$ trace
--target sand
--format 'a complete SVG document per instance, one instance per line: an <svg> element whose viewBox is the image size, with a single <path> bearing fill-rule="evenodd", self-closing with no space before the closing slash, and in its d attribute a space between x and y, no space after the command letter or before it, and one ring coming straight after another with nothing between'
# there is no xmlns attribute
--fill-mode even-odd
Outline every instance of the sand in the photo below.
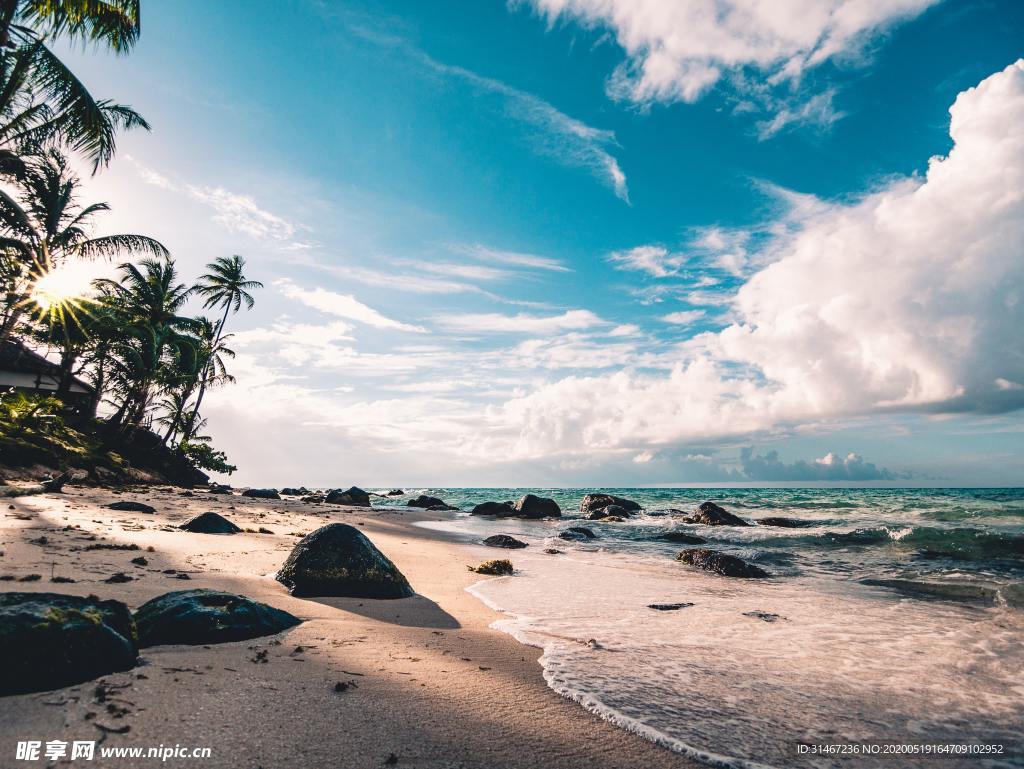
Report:
<svg viewBox="0 0 1024 769"><path fill-rule="evenodd" d="M0 766L46 764L14 761L18 740L103 740L103 746L211 748L209 759L169 759L162 765L272 769L291 767L544 767L548 769L695 766L692 762L619 729L551 691L543 681L538 651L488 627L499 615L464 590L480 578L465 567L506 553L460 542L411 524L445 514L364 509L188 492L168 487L119 491L69 487L64 494L3 499L0 575L42 575L37 582L0 582L1 590L51 591L118 599L133 607L167 591L204 587L234 591L291 612L305 622L278 636L204 647L166 646L143 649L137 669L104 677L109 696L97 698L97 681L48 692L0 698ZM388 601L337 598L296 599L271 577L300 536L334 520L357 525L400 567L418 593L414 598ZM244 529L268 528L272 534L202 535L173 528L197 513L218 511ZM119 499L146 502L158 510L153 514L113 511L102 506ZM156 766L160 759L100 759L98 752L92 766ZM142 550L83 549L96 544L137 544ZM134 579L114 585L103 581L120 571ZM50 577L71 577L75 583L55 584ZM129 563L142 554L146 567Z"/></svg>

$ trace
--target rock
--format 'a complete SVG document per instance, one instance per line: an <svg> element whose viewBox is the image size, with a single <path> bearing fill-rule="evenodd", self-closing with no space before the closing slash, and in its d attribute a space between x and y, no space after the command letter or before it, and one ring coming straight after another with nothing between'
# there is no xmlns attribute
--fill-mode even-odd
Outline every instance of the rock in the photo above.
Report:
<svg viewBox="0 0 1024 769"><path fill-rule="evenodd" d="M250 488L242 492L242 496L254 498L279 500L280 496L277 490L272 488L262 489Z"/></svg>
<svg viewBox="0 0 1024 769"><path fill-rule="evenodd" d="M571 527L559 533L559 538L571 541L588 541L596 537L595 533L590 529L585 527Z"/></svg>
<svg viewBox="0 0 1024 769"><path fill-rule="evenodd" d="M325 501L325 496L318 494L303 496L300 501L304 503L321 503Z"/></svg>
<svg viewBox="0 0 1024 769"><path fill-rule="evenodd" d="M103 581L112 584L119 584L133 581L134 577L129 576L123 572L116 572Z"/></svg>
<svg viewBox="0 0 1024 769"><path fill-rule="evenodd" d="M512 563L508 560L504 559L487 561L482 563L476 567L471 566L467 567L470 571L480 574L498 576L511 575L514 571Z"/></svg>
<svg viewBox="0 0 1024 769"><path fill-rule="evenodd" d="M524 518L535 519L549 517L561 517L561 508L553 499L540 497L533 494L525 494L513 505L517 515Z"/></svg>
<svg viewBox="0 0 1024 769"><path fill-rule="evenodd" d="M587 494L581 502L580 508L580 512L588 516L595 512L613 505L622 510L611 514L627 517L633 512L641 509L640 505L633 501L613 495L600 493L598 494Z"/></svg>
<svg viewBox="0 0 1024 769"><path fill-rule="evenodd" d="M561 554L563 551L553 548L545 548L542 552L546 554L552 555L557 554Z"/></svg>
<svg viewBox="0 0 1024 769"><path fill-rule="evenodd" d="M426 508L438 505L443 505L447 504L443 500L439 498L421 494L407 502L407 506Z"/></svg>
<svg viewBox="0 0 1024 769"><path fill-rule="evenodd" d="M485 502L475 506L470 513L473 515L507 517L516 516L516 511L515 506L508 502Z"/></svg>
<svg viewBox="0 0 1024 769"><path fill-rule="evenodd" d="M615 522L623 522L627 519L623 517L614 515L606 515L599 517L593 517L601 514L601 510L597 512L591 515L590 520L594 520L600 522L610 523Z"/></svg>
<svg viewBox="0 0 1024 769"><path fill-rule="evenodd" d="M400 489L391 489L384 494L384 496L389 497L400 496L404 495L404 491Z"/></svg>
<svg viewBox="0 0 1024 769"><path fill-rule="evenodd" d="M296 488L292 487L285 487L280 490L280 495L293 496L302 496L307 495L311 492L304 487L300 487Z"/></svg>
<svg viewBox="0 0 1024 769"><path fill-rule="evenodd" d="M501 534L490 536L483 540L483 544L492 547L515 549L526 548L528 544L508 535Z"/></svg>
<svg viewBox="0 0 1024 769"><path fill-rule="evenodd" d="M708 549L698 548L683 550L676 556L678 560L702 569L730 577L751 578L764 578L769 576L765 571L736 557Z"/></svg>
<svg viewBox="0 0 1024 769"><path fill-rule="evenodd" d="M439 505L435 505L425 508L429 511L458 511L459 508L451 506L447 504L443 504Z"/></svg>
<svg viewBox="0 0 1024 769"><path fill-rule="evenodd" d="M688 523L708 525L750 526L747 522L740 518L728 512L713 502L708 501L701 504L696 512L683 520Z"/></svg>
<svg viewBox="0 0 1024 769"><path fill-rule="evenodd" d="M44 592L30 593L0 593L0 657L3 661L3 674L0 678L0 696L48 690L80 683L111 673L132 669L137 661L136 629L127 607L122 602Z"/></svg>
<svg viewBox="0 0 1024 769"><path fill-rule="evenodd" d="M149 565L148 559L143 556L141 556L131 559L130 563L134 565L145 567Z"/></svg>
<svg viewBox="0 0 1024 769"><path fill-rule="evenodd" d="M749 612L742 612L743 616L760 619L768 623L774 622L780 619L780 615L761 611L751 611Z"/></svg>
<svg viewBox="0 0 1024 769"><path fill-rule="evenodd" d="M132 501L118 501L105 505L107 508L118 511L125 511L146 513L151 514L156 512L156 508L144 503Z"/></svg>
<svg viewBox="0 0 1024 769"><path fill-rule="evenodd" d="M618 505L610 505L596 509L587 516L589 520L601 520L607 518L622 520L633 515L630 511Z"/></svg>
<svg viewBox="0 0 1024 769"><path fill-rule="evenodd" d="M231 486L223 484L213 484L209 489L210 494L222 495L231 494L232 490Z"/></svg>
<svg viewBox="0 0 1024 769"><path fill-rule="evenodd" d="M277 580L288 587L293 596L342 596L372 598L400 598L412 596L414 592L405 577L390 560L379 551L368 538L351 525L334 523L316 530L299 541L276 576Z"/></svg>
<svg viewBox="0 0 1024 769"><path fill-rule="evenodd" d="M170 644L200 645L239 641L274 634L299 624L300 620L288 613L240 595L208 589L194 589L167 593L144 603L134 614L140 647Z"/></svg>
<svg viewBox="0 0 1024 769"><path fill-rule="evenodd" d="M687 544L705 544L706 540L701 537L678 531L665 532L657 536L657 539L678 543Z"/></svg>
<svg viewBox="0 0 1024 769"><path fill-rule="evenodd" d="M693 603L685 602L679 603L652 604L646 606L648 608L660 611L673 611L689 607L694 605Z"/></svg>
<svg viewBox="0 0 1024 769"><path fill-rule="evenodd" d="M370 507L371 505L369 494L360 488L353 486L346 490L334 490L329 492L324 501L331 504L366 507Z"/></svg>
<svg viewBox="0 0 1024 769"><path fill-rule="evenodd" d="M809 525L807 522L781 517L768 517L757 520L758 525L788 528L797 528Z"/></svg>
<svg viewBox="0 0 1024 769"><path fill-rule="evenodd" d="M242 531L239 527L227 519L215 512L204 512L179 526L180 529L194 533L215 534L234 534Z"/></svg>

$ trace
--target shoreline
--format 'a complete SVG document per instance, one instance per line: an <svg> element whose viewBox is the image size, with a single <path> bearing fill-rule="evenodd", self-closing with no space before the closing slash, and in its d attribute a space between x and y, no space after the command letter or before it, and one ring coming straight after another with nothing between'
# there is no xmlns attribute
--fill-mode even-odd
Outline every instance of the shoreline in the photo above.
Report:
<svg viewBox="0 0 1024 769"><path fill-rule="evenodd" d="M131 608L168 591L205 587L234 591L293 613L305 622L281 635L207 647L163 646L141 650L142 665L101 679L117 691L114 710L96 701L97 680L54 691L0 698L0 751L13 753L17 740L104 740L104 746L194 745L213 749L203 766L376 766L391 761L399 766L612 767L684 767L700 765L605 720L548 687L539 660L543 652L489 626L502 616L465 589L481 579L465 567L496 556L493 550L413 523L449 517L419 510L349 508L291 500L260 500L166 487L118 490L69 486L64 494L6 499L0 573L18 578L37 572L38 582L7 581L3 589L97 595L127 602ZM271 577L301 535L333 520L357 525L406 574L418 595L407 600L295 599ZM201 535L171 528L207 509L221 513L244 529L268 528L273 534ZM117 500L141 501L158 508L154 514L122 513L101 506ZM129 564L140 553L111 549L83 550L88 544L138 545L149 563L144 568ZM103 582L118 571L133 577L122 585ZM51 574L77 580L69 584L50 583ZM343 693L333 690L338 681L355 683Z"/></svg>

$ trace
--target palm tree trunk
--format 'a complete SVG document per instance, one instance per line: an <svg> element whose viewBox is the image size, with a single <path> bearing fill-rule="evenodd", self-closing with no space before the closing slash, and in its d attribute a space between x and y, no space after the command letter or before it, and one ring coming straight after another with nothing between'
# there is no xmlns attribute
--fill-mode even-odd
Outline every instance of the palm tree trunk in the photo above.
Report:
<svg viewBox="0 0 1024 769"><path fill-rule="evenodd" d="M193 430L206 389L210 377L211 369L213 362L213 354L204 368L195 406L182 432L185 439L191 438ZM217 327L213 342L211 346L211 351L216 350L224 329L230 310L230 303L225 304L225 311Z"/></svg>

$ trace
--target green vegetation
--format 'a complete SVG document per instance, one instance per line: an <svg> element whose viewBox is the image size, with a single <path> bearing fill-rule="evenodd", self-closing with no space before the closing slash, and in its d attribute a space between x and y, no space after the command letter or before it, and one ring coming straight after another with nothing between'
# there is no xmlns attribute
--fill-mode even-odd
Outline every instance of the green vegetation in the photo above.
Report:
<svg viewBox="0 0 1024 769"><path fill-rule="evenodd" d="M140 0L0 0L0 344L7 351L26 349L49 354L57 369L46 374L56 388L42 392L30 386L0 394L0 463L100 467L116 471L125 467L170 470L181 478L183 467L230 473L235 469L200 431L207 425L200 411L206 391L234 381L226 366L234 356L225 327L230 316L255 303L251 292L262 285L247 278L242 256L216 258L193 285L182 282L169 252L161 242L141 234L94 235L97 221L111 207L103 202L79 203L80 180L73 172L69 154L85 158L95 175L113 160L119 131L150 126L129 107L95 97L47 46L58 37L126 55L140 36ZM94 280L90 289L69 278L68 267L94 259L122 259L117 279ZM218 316L214 319L188 314L188 304L193 297Z"/></svg>
<svg viewBox="0 0 1024 769"><path fill-rule="evenodd" d="M467 566L469 571L484 575L503 576L512 575L514 571L513 564L508 559L498 559L486 561L475 567L471 566Z"/></svg>

